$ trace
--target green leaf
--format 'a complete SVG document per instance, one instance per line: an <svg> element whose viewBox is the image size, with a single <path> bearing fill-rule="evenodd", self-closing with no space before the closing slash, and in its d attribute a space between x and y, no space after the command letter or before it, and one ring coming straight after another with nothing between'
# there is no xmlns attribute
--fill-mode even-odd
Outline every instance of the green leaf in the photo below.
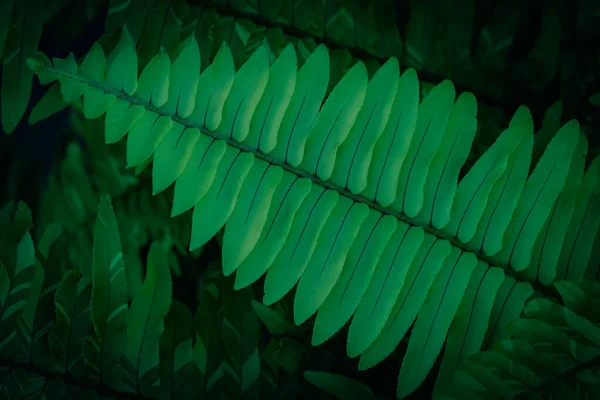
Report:
<svg viewBox="0 0 600 400"><path fill-rule="evenodd" d="M263 304L253 300L252 304L254 311L267 328L270 333L274 335L294 335L299 333L300 328L295 325L290 323L274 310Z"/></svg>
<svg viewBox="0 0 600 400"><path fill-rule="evenodd" d="M364 64L359 60L355 65L342 79L336 86L323 105L308 135L305 155L299 168L324 180L329 180L332 175L336 160L336 154L339 147L347 137L351 128L355 122L358 113L363 104L367 90L368 77Z"/></svg>
<svg viewBox="0 0 600 400"><path fill-rule="evenodd" d="M476 362L472 362L467 364L457 371L453 384L450 388L457 398L462 398L466 392L465 387L468 387L469 392L473 391L476 398L488 399L499 398L505 398L513 396L515 392L520 392L523 386L523 382L515 379L511 376L505 373L499 373Z"/></svg>
<svg viewBox="0 0 600 400"><path fill-rule="evenodd" d="M273 195L282 177L282 167L274 166L262 160L255 160L245 178L233 211L225 227L223 239L223 257L222 261L224 275L227 276L234 272L255 246L259 239L265 223Z"/></svg>
<svg viewBox="0 0 600 400"><path fill-rule="evenodd" d="M43 284L37 302L33 324L29 330L31 337L28 349L23 349L23 353L28 354L28 362L38 365L47 365L50 354L48 335L56 314L54 302L55 292L61 285L62 278L62 273L59 268L48 268L49 265L56 266L61 262L64 256L57 246L49 247L48 242L52 240L49 236L53 236L52 230L49 226L38 243L38 253L44 258L40 258L40 262L43 267ZM32 286L32 293L35 287L36 286Z"/></svg>
<svg viewBox="0 0 600 400"><path fill-rule="evenodd" d="M272 153L273 157L296 167L300 164L304 157L306 142L326 92L330 74L328 50L324 45L320 45L311 54L298 72L293 95L283 117L279 131L277 143Z"/></svg>
<svg viewBox="0 0 600 400"><path fill-rule="evenodd" d="M28 66L38 77L40 84L44 85L54 83L58 78L54 72L48 71L45 69L52 66L52 63L48 57L43 53L37 50L35 57L28 58L26 62Z"/></svg>
<svg viewBox="0 0 600 400"><path fill-rule="evenodd" d="M168 313L172 302L172 282L165 251L160 243L154 241L149 252L146 278L139 292L132 302L128 316L126 337L124 353L124 369L123 373L130 390L139 395L149 396L158 384L158 371L160 367L159 356L159 340L164 330L164 319Z"/></svg>
<svg viewBox="0 0 600 400"><path fill-rule="evenodd" d="M570 309L596 323L600 322L600 320L597 316L597 310L600 305L600 281L575 279L565 281L556 281L554 285L565 305Z"/></svg>
<svg viewBox="0 0 600 400"><path fill-rule="evenodd" d="M138 87L137 76L138 76L137 59L137 54L135 48L135 43L128 29L124 28L121 34L119 41L116 46L107 57L107 66L106 74L104 78L104 83L115 89L128 95L133 95L136 91Z"/></svg>
<svg viewBox="0 0 600 400"><path fill-rule="evenodd" d="M33 329L37 310L44 280L44 270L39 262L36 259L35 268L35 272L33 277L28 299L23 310L19 321L17 327L19 338L19 356L24 362L29 363L31 362L32 354ZM2 296L0 293L0 299Z"/></svg>
<svg viewBox="0 0 600 400"><path fill-rule="evenodd" d="M419 82L415 69L409 69L400 76L398 87L387 124L380 138L375 145L373 152L373 158L370 166L367 186L362 195L366 198L374 200L385 208L393 203L397 196L397 186L386 184L388 182L398 182L402 165L410 146L416 125L419 97Z"/></svg>
<svg viewBox="0 0 600 400"><path fill-rule="evenodd" d="M477 368L486 369L480 367L493 367L497 372L498 377L506 382L513 380L509 387L512 390L518 389L510 386L518 386L519 383L524 383L532 387L536 387L543 380L547 379L553 375L547 370L540 370L530 363L526 362L522 359L512 359L508 353L489 351L484 351L473 355L470 360L476 363L474 368L469 368L467 364L465 365L466 369L475 372L474 376L486 376L480 372L474 370Z"/></svg>
<svg viewBox="0 0 600 400"><path fill-rule="evenodd" d="M56 222L57 223L50 223L45 229L42 235L37 244L37 250L40 256L41 255L45 261L49 258L50 252L57 239L61 236L62 232L62 228L60 224Z"/></svg>
<svg viewBox="0 0 600 400"><path fill-rule="evenodd" d="M213 182L207 192L195 206L192 221L192 230L190 242L190 250L194 250L206 243L220 230L232 214L234 208L244 180L248 174L254 161L254 154L243 152L226 145L226 151L220 162Z"/></svg>
<svg viewBox="0 0 600 400"><path fill-rule="evenodd" d="M471 275L477 264L477 258L471 253L463 253L455 247L453 247L440 272L437 276L427 296L411 334L406 355L403 360L398 382L397 397L402 399L414 391L423 381L432 367L444 343L447 332L463 296Z"/></svg>
<svg viewBox="0 0 600 400"><path fill-rule="evenodd" d="M207 193L211 187L223 158L228 147L225 141L215 140L204 135L200 135L193 149L188 162L182 173L176 181L175 186L171 218L179 215L188 210L198 203Z"/></svg>
<svg viewBox="0 0 600 400"><path fill-rule="evenodd" d="M62 75L58 77L60 84L61 93L64 101L71 103L77 100L83 95L85 88L86 87L77 81L72 79L68 76ZM68 57L64 59L58 58L53 58L53 67L73 75L77 75L78 66L73 53L70 53Z"/></svg>
<svg viewBox="0 0 600 400"><path fill-rule="evenodd" d="M367 217L350 249L340 276L323 304L318 311L315 322L312 339L313 346L317 346L332 336L351 318L362 299L372 278L377 264L386 246L397 227L397 219L390 215L384 216L378 212L370 209Z"/></svg>
<svg viewBox="0 0 600 400"><path fill-rule="evenodd" d="M506 168L503 174L494 185L489 195L486 206L473 238L470 244L491 256L496 254L503 247L503 238L527 178L530 169L532 145L534 141L533 136L533 119L528 109L522 106L515 112L508 129L516 131L520 141L516 149L509 155Z"/></svg>
<svg viewBox="0 0 600 400"><path fill-rule="evenodd" d="M99 117L104 113L115 103L116 97L114 94L105 92L92 86L87 86L84 92L83 101L83 109L85 118L94 119ZM84 77L94 82L104 82L107 66L107 58L101 46L95 42L82 63L79 69L79 74ZM111 138L111 135L106 136Z"/></svg>
<svg viewBox="0 0 600 400"><path fill-rule="evenodd" d="M172 118L151 112L143 112L123 107L123 111L128 117L118 128L116 133L110 136L117 140L129 131L127 142L127 167L139 166L149 158L156 149L162 139L173 126ZM170 90L170 82L169 75L172 71L167 53L161 52L155 56L145 68L140 76L135 96L147 103L157 107L162 107L167 101ZM114 116L118 118L118 114Z"/></svg>
<svg viewBox="0 0 600 400"><path fill-rule="evenodd" d="M138 121L134 124L129 133L127 141L127 168L140 166L149 158L156 149L162 139L169 131L173 127L173 122L170 117L152 113L144 113Z"/></svg>
<svg viewBox="0 0 600 400"><path fill-rule="evenodd" d="M265 223L255 246L249 254L241 263L236 272L234 289L238 290L255 282L268 270L283 247L286 240L289 235L295 215L311 189L312 183L308 178L300 178L284 170L281 181L275 189Z"/></svg>
<svg viewBox="0 0 600 400"><path fill-rule="evenodd" d="M38 43L41 37L43 26L43 15L44 5L42 0L24 0L16 3L10 12L10 1L7 8L3 5L3 10L8 11L10 22L5 44L4 51L2 77L2 107L1 111L2 127L7 134L12 133L19 123L27 108L31 93L33 73L27 65L27 59L36 55ZM0 43L3 41L0 34Z"/></svg>
<svg viewBox="0 0 600 400"><path fill-rule="evenodd" d="M284 336L279 339L279 347L274 355L275 360L289 375L296 376L300 374L306 361L308 349L306 345L299 342L289 337Z"/></svg>
<svg viewBox="0 0 600 400"><path fill-rule="evenodd" d="M165 320L165 330L159 341L161 378L160 383L162 389L169 394L169 398L174 399L178 399L193 398L195 390L192 382L195 377L194 373L195 371L192 344L194 337L194 320L190 312L184 304L176 300L174 300Z"/></svg>
<svg viewBox="0 0 600 400"><path fill-rule="evenodd" d="M501 340L510 338L510 336L506 328L509 322L519 317L528 299L532 296L534 292L533 288L529 282L518 281L512 276L506 274L496 294L489 321L489 325L486 334L483 347L485 348Z"/></svg>
<svg viewBox="0 0 600 400"><path fill-rule="evenodd" d="M125 330L127 326L128 296L126 274L120 235L109 195L103 195L100 199L95 229L93 253L92 276L92 287L90 307L92 321L94 326L94 336L87 341L84 353L86 364L91 367L101 383L105 385L119 380L114 371L119 362L123 351Z"/></svg>
<svg viewBox="0 0 600 400"><path fill-rule="evenodd" d="M377 397L368 386L361 382L356 380L350 379L341 375L328 373L319 371L313 371L309 370L304 372L304 377L314 385L321 389L326 391L340 399L343 400L376 399Z"/></svg>
<svg viewBox="0 0 600 400"><path fill-rule="evenodd" d="M65 396L66 384L61 378L50 378L32 373L29 373L27 381L25 386L21 388L20 395L18 398L23 399L54 398L61 398Z"/></svg>
<svg viewBox="0 0 600 400"><path fill-rule="evenodd" d="M5 265L0 261L0 303L3 308L7 297L11 282L11 280L8 274L8 271Z"/></svg>
<svg viewBox="0 0 600 400"><path fill-rule="evenodd" d="M234 81L235 71L231 52L226 44L222 43L213 61L200 76L198 83L198 89L194 109L188 119L193 123L200 126L204 126L212 131L216 131L222 122L224 104L229 95Z"/></svg>
<svg viewBox="0 0 600 400"><path fill-rule="evenodd" d="M288 44L282 53L273 64L270 69L268 82L257 106L250 123L249 133L244 142L253 149L259 149L262 153L267 154L271 152L277 144L279 131L286 110L292 98L296 84L297 66L296 53L292 45Z"/></svg>
<svg viewBox="0 0 600 400"><path fill-rule="evenodd" d="M0 284L0 300L3 300L0 310L0 355L7 360L18 348L17 344L18 342L17 325L24 311L30 295L34 281L36 269L35 264L35 253L32 240L29 233L26 231L16 246L16 258L14 266L8 269L6 264L2 263L2 275L4 275ZM15 229L14 224L10 227Z"/></svg>
<svg viewBox="0 0 600 400"><path fill-rule="evenodd" d="M285 375L275 359L275 352L277 351L278 343L275 339L270 338L268 343L262 352L261 357L263 361L261 368L261 380L259 384L261 389L261 395L268 397L266 398L280 399L290 395L290 391L294 391L293 387L289 389L284 389L285 384L281 378L285 379Z"/></svg>
<svg viewBox="0 0 600 400"><path fill-rule="evenodd" d="M243 65L236 74L234 81L228 96L225 101L223 108L223 114L221 122L218 127L219 134L226 138L231 138L239 142L243 142L249 134L249 128L252 117L267 84L269 77L269 66L266 48L261 45Z"/></svg>
<svg viewBox="0 0 600 400"><path fill-rule="evenodd" d="M339 148L340 157L335 164L331 181L341 188L347 189L356 194L360 193L366 188L369 169L375 144L381 135L388 121L398 86L399 76L399 68L397 59L393 57L380 67L375 75L368 84L364 102L360 108L355 122L352 126L348 135Z"/></svg>
<svg viewBox="0 0 600 400"><path fill-rule="evenodd" d="M143 106L137 104L133 104L127 101L117 98L111 106L106 110L105 125L105 142L108 144L118 143L132 128L140 118L144 115L146 110Z"/></svg>
<svg viewBox="0 0 600 400"><path fill-rule="evenodd" d="M505 264L510 264L517 271L522 271L529 265L535 241L541 230L545 221L549 216L556 200L565 184L571 160L579 139L579 124L573 120L563 126L550 143L526 183L515 210L515 216L511 221L507 228L502 251L498 255L498 259Z"/></svg>
<svg viewBox="0 0 600 400"><path fill-rule="evenodd" d="M390 355L402 339L412 324L423 304L433 282L443 265L451 250L449 242L436 239L433 235L425 234L423 242L407 274L399 296L396 300L390 316L380 334L368 349L362 343L357 343L360 347L347 347L348 357L354 357L361 355L359 369L364 370L374 366Z"/></svg>
<svg viewBox="0 0 600 400"><path fill-rule="evenodd" d="M135 93L135 97L157 108L161 107L167 102L170 88L171 70L171 62L167 52L161 51L153 57L150 61L144 68L139 78L137 91Z"/></svg>
<svg viewBox="0 0 600 400"><path fill-rule="evenodd" d="M349 329L347 348L359 353L364 352L372 344L382 331L388 318L401 291L409 269L418 251L424 240L424 230L419 227L412 227L404 223L399 223L376 266L371 280L356 310Z"/></svg>
<svg viewBox="0 0 600 400"><path fill-rule="evenodd" d="M253 292L250 287L237 291L233 290L232 281L223 281L223 298L224 316L221 334L230 367L226 369L226 376L230 376L233 380L230 387L226 388L232 398L243 398L255 396L258 388L254 385L259 378L261 366L259 353L260 325L258 318L252 309L251 302L254 296Z"/></svg>
<svg viewBox="0 0 600 400"><path fill-rule="evenodd" d="M272 0L268 0L264 2L262 1L257 3L257 11L259 15L267 20L275 20L281 13L282 9L285 5L280 2Z"/></svg>
<svg viewBox="0 0 600 400"><path fill-rule="evenodd" d="M581 186L587 149L587 140L584 135L580 135L580 140L574 153L565 185L555 204L551 214L537 239L532 257L532 261L524 273L532 281L539 281L545 285L549 285L556 279L560 260L561 251L564 246L564 240L572 217L575 211L575 202ZM563 246L555 246L559 242ZM578 260L577 263L584 262ZM591 236L595 235L594 231Z"/></svg>
<svg viewBox="0 0 600 400"><path fill-rule="evenodd" d="M327 94L330 95L335 87L341 80L344 76L354 65L357 61L352 55L346 48L339 48L337 49L330 50L331 54L331 66L330 68L331 72L331 76L328 82Z"/></svg>
<svg viewBox="0 0 600 400"><path fill-rule="evenodd" d="M495 184L508 167L509 157L522 140L527 131L519 125L509 126L486 152L482 155L459 183L451 212L451 218L449 222L442 230L457 238L464 243L468 243L475 235L478 224L481 219L488 201L489 195ZM527 111L523 106L515 114L525 115Z"/></svg>
<svg viewBox="0 0 600 400"><path fill-rule="evenodd" d="M594 356L594 347L584 346L570 339L567 335L553 327L544 321L526 318L519 318L508 324L508 331L514 339L503 341L499 343L505 353L511 353L512 357L517 359L525 364L537 365L538 370L541 364L554 376L564 372L568 374L570 370Z"/></svg>
<svg viewBox="0 0 600 400"><path fill-rule="evenodd" d="M442 228L449 222L452 205L456 191L459 172L468 157L471 146L477 127L477 106L475 97L469 92L460 95L453 106L446 128L437 151L432 159L424 188L423 205L416 219L438 229Z"/></svg>
<svg viewBox="0 0 600 400"><path fill-rule="evenodd" d="M536 164L539 160L545 149L551 140L560 129L562 124L563 112L563 102L559 100L551 105L545 112L543 118L541 128L536 132L532 158L532 162Z"/></svg>
<svg viewBox="0 0 600 400"><path fill-rule="evenodd" d="M189 7L185 0L154 0L149 8L145 18L144 27L140 39L138 47L138 51L140 62L142 66L162 48L166 50L168 54L173 54L182 39L188 38L180 35L184 18L188 17L189 11Z"/></svg>
<svg viewBox="0 0 600 400"><path fill-rule="evenodd" d="M29 125L34 125L40 121L44 120L68 107L69 104L63 99L61 92L61 85L57 83L52 85L44 95L33 108L29 116L28 121Z"/></svg>
<svg viewBox="0 0 600 400"><path fill-rule="evenodd" d="M222 367L222 361L224 357L224 349L220 339L222 327L223 313L219 291L215 284L211 283L204 289L199 302L195 318L196 335L193 350L194 361L202 377L202 381L199 386L205 398L207 394L212 390L219 392L224 374Z"/></svg>
<svg viewBox="0 0 600 400"><path fill-rule="evenodd" d="M459 307L450 326L446 343L446 347L434 391L439 391L450 384L454 370L471 356L480 350L485 337L496 294L504 278L504 273L502 269L495 267L490 267L483 262L479 261L470 279Z"/></svg>
<svg viewBox="0 0 600 400"><path fill-rule="evenodd" d="M441 143L451 112L455 96L455 90L453 84L449 81L445 80L432 89L420 104L415 130L399 176L399 183L396 199L391 206L392 210L403 212L408 216L412 218L416 216L423 206L424 189L431 164Z"/></svg>
<svg viewBox="0 0 600 400"><path fill-rule="evenodd" d="M590 344L600 348L600 328L592 322L568 309L551 301L547 298L538 298L528 302L524 310L525 316L538 319L543 320L553 327L566 333L573 339L586 344Z"/></svg>
<svg viewBox="0 0 600 400"><path fill-rule="evenodd" d="M196 39L192 36L180 44L177 51L177 55L171 67L171 71L167 101L162 107L161 111L173 115L177 115L182 118L186 118L190 116L194 107L194 102L198 87L198 82L200 74L200 53Z"/></svg>
<svg viewBox="0 0 600 400"><path fill-rule="evenodd" d="M156 149L153 161L152 178L152 190L154 195L164 190L169 186L181 175L188 164L196 143L202 134L198 128L189 128L177 122L175 122L170 130L163 138Z"/></svg>
<svg viewBox="0 0 600 400"><path fill-rule="evenodd" d="M109 0L108 9L108 13L105 22L105 30L109 32L115 31L120 28L125 24L127 16L129 11L130 1L122 0Z"/></svg>
<svg viewBox="0 0 600 400"><path fill-rule="evenodd" d="M9 30L14 0L8 0L1 3L0 6L0 60L3 58L7 37Z"/></svg>
<svg viewBox="0 0 600 400"><path fill-rule="evenodd" d="M327 19L324 24L324 31L327 37L337 42L349 47L354 46L356 42L355 35L355 7L358 3L337 4L333 1L326 2L326 13Z"/></svg>
<svg viewBox="0 0 600 400"><path fill-rule="evenodd" d="M580 336L573 337L573 331L568 329L560 329L542 320L527 318L519 318L508 325L509 333L518 339L524 339L532 345L535 351L527 356L531 358L532 355L534 361L546 366L557 375L562 373L565 377L569 374L573 374L581 368L581 364L595 362L600 356L600 349L588 340L579 340ZM593 334L595 331L588 331L588 334ZM539 356L534 353L541 353Z"/></svg>
<svg viewBox="0 0 600 400"><path fill-rule="evenodd" d="M319 236L312 256L308 262L305 270L299 280L294 303L294 321L298 326L312 316L323 303L341 274L344 263L351 246L355 239L361 226L368 215L368 207L363 203L355 203L345 197L340 197L332 211Z"/></svg>
<svg viewBox="0 0 600 400"><path fill-rule="evenodd" d="M110 0L108 12L105 24L105 31L112 32L126 26L131 33L132 38L136 44L142 32L147 11L152 3L151 1L143 0Z"/></svg>
<svg viewBox="0 0 600 400"><path fill-rule="evenodd" d="M8 235L8 244L14 246L17 250L17 259L22 256L23 257L19 263L15 260L15 265L19 264L21 267L25 267L29 263L33 263L33 254L29 251L31 239L27 240L24 240L24 236L33 226L31 209L23 202L19 202L14 213L14 218L12 219L10 227L5 231ZM14 265L9 265L10 269Z"/></svg>
<svg viewBox="0 0 600 400"><path fill-rule="evenodd" d="M597 279L600 275L599 267L596 260L592 260L591 256L594 244L594 239L598 234L600 223L600 181L600 156L597 156L588 168L583 178L574 206L573 214L563 241L562 251L560 255L558 277L573 278L586 278Z"/></svg>
<svg viewBox="0 0 600 400"><path fill-rule="evenodd" d="M27 387L28 383L28 376L27 372L23 369L18 369L10 369L1 375L5 375L4 379L0 378L0 379L5 380L0 386L0 393L3 399L12 400L18 400L24 387Z"/></svg>
<svg viewBox="0 0 600 400"><path fill-rule="evenodd" d="M90 304L91 286L85 278L81 279L77 270L71 269L64 277L54 296L56 313L54 323L49 335L50 356L54 366L62 373L71 374L75 376L82 376L84 371L84 363L81 349L84 342L92 333L92 327L89 310Z"/></svg>

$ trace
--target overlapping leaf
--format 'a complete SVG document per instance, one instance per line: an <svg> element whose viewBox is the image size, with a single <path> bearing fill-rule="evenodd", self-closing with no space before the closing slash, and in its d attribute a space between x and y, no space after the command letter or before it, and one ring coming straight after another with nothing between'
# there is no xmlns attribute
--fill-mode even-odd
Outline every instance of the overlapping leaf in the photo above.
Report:
<svg viewBox="0 0 600 400"><path fill-rule="evenodd" d="M55 294L55 303L56 317L49 335L50 354L52 363L60 372L80 376L84 373L84 362L81 348L92 332L92 326L89 313L91 289L90 281L85 278L80 279L78 271L72 268L64 277Z"/></svg>
<svg viewBox="0 0 600 400"><path fill-rule="evenodd" d="M84 351L86 364L93 370L101 383L113 383L117 381L116 368L123 352L128 309L127 298L127 284L122 246L116 219L108 196L102 196L99 205L95 231L94 252L92 271L92 285L90 311L94 329L94 336L87 341Z"/></svg>
<svg viewBox="0 0 600 400"><path fill-rule="evenodd" d="M125 376L124 380L131 392L148 395L159 385L159 340L164 331L164 319L169 311L172 300L172 290L171 275L167 264L165 252L160 243L154 243L148 257L148 270L143 286L131 305L127 322L125 341L123 372Z"/></svg>
<svg viewBox="0 0 600 400"><path fill-rule="evenodd" d="M512 398L514 394L578 398L594 397L599 393L598 364L600 357L600 333L597 312L582 308L580 304L571 300L579 293L584 293L592 299L597 299L599 295L597 282L574 281L557 281L556 285L565 304L561 305L548 298L539 298L530 300L525 308L524 317L512 321L508 326L513 339L497 342L490 350L476 354L454 374L452 385L448 386L447 393L455 398L464 398L465 395L490 396L497 398Z"/></svg>

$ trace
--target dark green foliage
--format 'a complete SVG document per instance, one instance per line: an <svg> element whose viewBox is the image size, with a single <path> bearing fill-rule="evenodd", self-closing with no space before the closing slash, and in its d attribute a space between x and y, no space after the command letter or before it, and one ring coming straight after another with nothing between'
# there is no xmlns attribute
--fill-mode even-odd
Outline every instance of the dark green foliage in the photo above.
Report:
<svg viewBox="0 0 600 400"><path fill-rule="evenodd" d="M159 243L153 244L148 257L148 267L144 283L129 305L127 299L126 269L115 218L109 196L101 196L95 232L93 266L89 273L75 269L67 271L60 282L44 281L44 269L49 280L57 271L56 249L61 243L44 238L47 255L39 246L37 257L29 233L22 224L29 210L22 203L14 216L9 207L3 208L5 235L1 243L9 243L21 235L20 245L3 250L0 274L0 307L2 314L3 349L0 359L3 398L37 398L44 395L52 399L86 394L93 397L174 399L199 397L212 398L224 390L236 398L256 397L269 383L259 381L262 361L259 354L260 322L251 305L253 296L250 288L233 292L232 282L219 278L221 289L230 294L226 299L212 282L206 287L194 319L187 305L172 299L170 278L165 251ZM278 372L287 361L277 361L278 355L270 366ZM18 291L24 300L16 300L15 284L27 289ZM22 270L31 270L32 274L24 275Z"/></svg>

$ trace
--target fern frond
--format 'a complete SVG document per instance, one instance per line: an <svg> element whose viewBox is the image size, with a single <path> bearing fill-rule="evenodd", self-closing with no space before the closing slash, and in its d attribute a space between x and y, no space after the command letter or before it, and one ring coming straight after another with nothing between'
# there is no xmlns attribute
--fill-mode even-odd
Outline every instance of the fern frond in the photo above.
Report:
<svg viewBox="0 0 600 400"><path fill-rule="evenodd" d="M266 271L264 303L270 304L280 299L298 283L293 316L298 325L317 313L314 344L325 341L354 316L349 332L348 355L361 357L361 368L371 367L390 354L417 318L400 375L399 397L407 395L423 381L440 351L447 335L452 345L445 351L446 363L461 362L490 339L505 340L504 322L518 316L533 287L543 293L565 263L554 248L568 253L577 247L578 263L586 275L596 234L599 203L598 160L593 162L580 186L574 178L582 173L585 145L576 120L563 125L551 141L530 175L533 126L531 116L525 106L517 110L509 126L458 183L458 172L464 163L476 129L476 101L470 93L455 99L454 85L447 80L437 86L419 104L416 74L410 69L396 80L397 60L391 59L369 80L364 63L357 62L326 97L331 60L324 46L317 47L297 73L290 44L271 66L266 48L260 46L236 72L228 47L221 46L216 61L199 74L200 53L193 37L182 43L173 62L164 52L154 56L137 79L136 54L128 30L124 30L119 43L107 58L96 43L79 68L62 68L58 60L51 65L42 57L31 63L42 76L52 74L83 97L84 116L96 118L106 113L106 142L116 140L127 134L127 166L147 164L154 154L154 193L175 182L173 216L193 208L190 248L200 247L225 226L223 268L226 276L239 269L236 288L250 285ZM590 211L563 212L575 201L566 190L578 191L578 201ZM479 316L465 325L464 314L472 312L475 303L483 305ZM567 239L562 246L563 218L570 218ZM456 338L468 334L471 345L466 347ZM444 368L439 378L442 386L451 370ZM538 268L540 256L544 264L544 274L532 273ZM392 82L382 93L382 80Z"/></svg>

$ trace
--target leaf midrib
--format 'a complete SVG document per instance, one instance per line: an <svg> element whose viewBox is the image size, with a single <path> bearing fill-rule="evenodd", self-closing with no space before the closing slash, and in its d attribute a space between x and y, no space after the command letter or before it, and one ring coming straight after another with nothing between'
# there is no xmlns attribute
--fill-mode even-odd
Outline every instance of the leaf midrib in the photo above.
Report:
<svg viewBox="0 0 600 400"><path fill-rule="evenodd" d="M464 251L471 252L479 259L487 263L489 267L494 266L502 268L506 274L513 276L517 280L529 282L535 290L547 296L556 297L556 293L549 287L544 286L539 282L527 278L512 269L509 265L497 263L480 251L429 225L409 217L402 213L384 207L360 195L355 194L332 183L326 182L319 178L252 148L229 137L222 136L209 130L203 125L195 124L174 114L168 113L144 101L107 86L99 82L91 80L76 74L60 70L44 64L41 70L72 79L78 82L116 96L133 104L141 105L146 109L162 116L169 116L172 120L190 128L198 128L202 133L215 139L224 141L228 144L242 151L249 152L255 156L271 164L276 165L298 176L310 179L313 182L329 190L334 190L355 202L363 203L384 215L391 215L404 222L414 226L420 226L426 231L440 238L447 240L454 246Z"/></svg>

